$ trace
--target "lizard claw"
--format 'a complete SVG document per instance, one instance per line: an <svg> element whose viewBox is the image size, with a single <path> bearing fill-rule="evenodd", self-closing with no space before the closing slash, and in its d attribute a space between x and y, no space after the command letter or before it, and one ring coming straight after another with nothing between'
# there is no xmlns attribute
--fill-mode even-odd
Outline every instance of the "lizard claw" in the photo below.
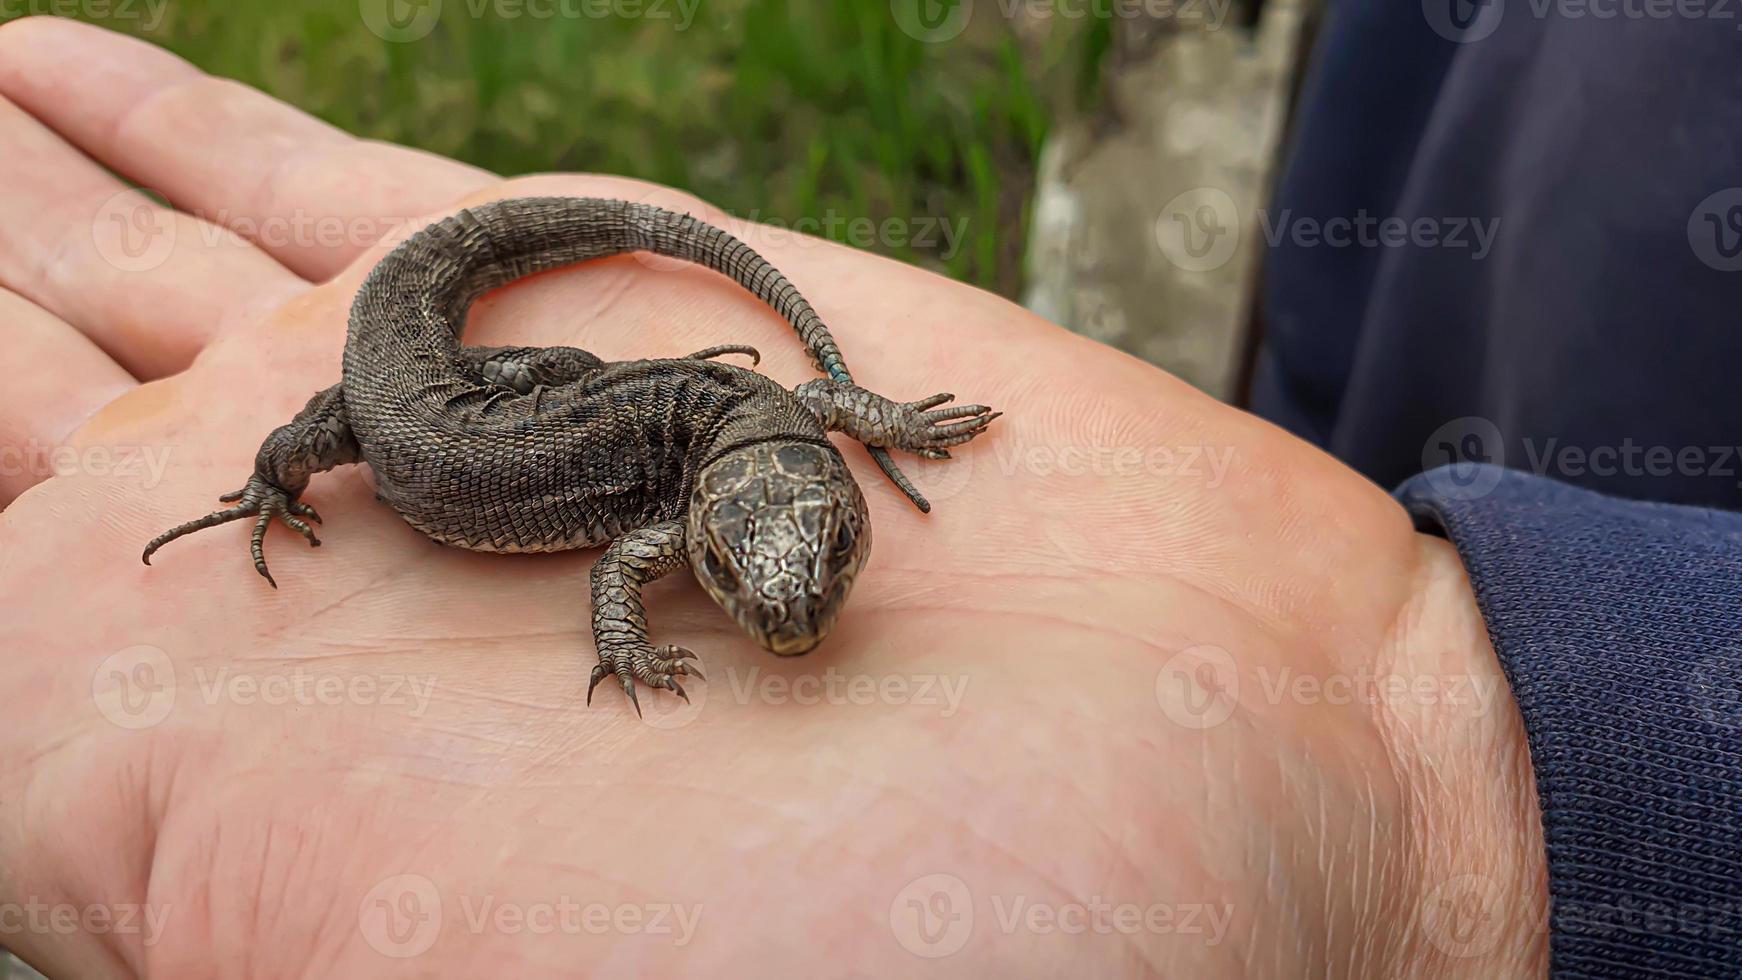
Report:
<svg viewBox="0 0 1742 980"><path fill-rule="evenodd" d="M948 448L965 443L985 431L991 422L1003 414L979 404L938 408L954 398L953 394L941 393L930 397L900 405L901 417L898 421L896 446L930 459L949 459Z"/></svg>
<svg viewBox="0 0 1742 980"><path fill-rule="evenodd" d="M690 697L677 680L677 676L694 676L706 682L697 664L687 662L698 658L694 652L682 647L671 645L655 648L642 644L609 648L600 651L600 663L593 668L587 694L587 704L591 704L594 689L608 676L616 676L640 716L641 711L635 687L635 681L671 691L689 703Z"/></svg>
<svg viewBox="0 0 1742 980"><path fill-rule="evenodd" d="M143 564L150 565L152 555L165 544L193 532L250 517L256 518L251 539L251 552L256 570L272 587L278 588L264 560L263 545L264 537L274 518L281 520L285 525L303 536L313 548L322 544L310 525L299 518L308 517L318 523L320 519L312 507L294 500L290 494L255 474L242 489L222 495L220 501L237 505L180 525L158 536L148 543L142 555Z"/></svg>

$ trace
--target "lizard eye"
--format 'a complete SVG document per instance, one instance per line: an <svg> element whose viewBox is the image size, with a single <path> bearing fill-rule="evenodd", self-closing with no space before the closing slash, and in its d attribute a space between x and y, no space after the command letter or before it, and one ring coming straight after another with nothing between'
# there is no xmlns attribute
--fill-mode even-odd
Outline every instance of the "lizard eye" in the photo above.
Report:
<svg viewBox="0 0 1742 980"><path fill-rule="evenodd" d="M851 526L844 521L838 524L830 545L829 556L832 567L837 573L846 565L851 557L856 536Z"/></svg>
<svg viewBox="0 0 1742 980"><path fill-rule="evenodd" d="M721 588L728 591L736 591L738 584L737 577L728 564L720 559L717 553L711 549L705 549L703 559L704 569L712 580Z"/></svg>

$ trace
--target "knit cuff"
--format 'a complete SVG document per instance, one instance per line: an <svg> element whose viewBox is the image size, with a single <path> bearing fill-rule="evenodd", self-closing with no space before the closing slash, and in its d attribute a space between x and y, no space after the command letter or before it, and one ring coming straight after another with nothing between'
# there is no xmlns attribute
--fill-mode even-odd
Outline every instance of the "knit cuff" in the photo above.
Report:
<svg viewBox="0 0 1742 980"><path fill-rule="evenodd" d="M1435 470L1407 480L1396 493L1422 530L1449 538L1461 557L1526 728L1543 817L1550 885L1551 975L1556 978L1742 976L1742 551L1742 516L1727 512L1620 500L1515 471L1465 464Z"/></svg>

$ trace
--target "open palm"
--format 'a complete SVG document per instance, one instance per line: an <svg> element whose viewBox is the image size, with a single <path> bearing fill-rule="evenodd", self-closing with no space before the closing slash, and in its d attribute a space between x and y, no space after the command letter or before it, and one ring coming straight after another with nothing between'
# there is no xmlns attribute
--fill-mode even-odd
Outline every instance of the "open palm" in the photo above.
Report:
<svg viewBox="0 0 1742 980"><path fill-rule="evenodd" d="M0 589L9 613L0 693L13 715L0 738L0 903L72 907L77 926L6 929L0 942L65 975L318 975L992 972L1213 976L1380 975L1440 967L1497 976L1541 955L1528 936L1444 928L1445 887L1472 880L1519 919L1539 901L1540 857L1512 823L1532 819L1522 738L1454 555L1420 535L1384 492L1293 438L988 294L853 250L736 221L676 192L619 178L551 176L502 181L457 163L355 139L140 43L67 22L26 19L0 35L0 323L0 453L13 462L0 477ZM1008 414L952 462L903 461L937 509L921 517L844 441L872 508L872 560L829 642L796 661L762 653L682 574L649 588L652 639L698 650L710 682L690 684L694 705L648 691L641 720L614 690L588 708L587 554L491 557L435 546L373 500L366 467L319 476L305 496L326 518L319 551L278 527L266 539L278 592L253 574L243 524L190 536L140 566L141 545L239 483L262 436L337 377L350 296L393 239L468 202L533 194L632 198L695 214L739 234L790 276L831 324L861 384L899 399L949 390ZM468 344L572 344L611 359L670 356L725 342L760 347L765 372L791 386L813 375L784 322L725 278L675 262L628 256L510 286L473 312ZM1475 703L1313 696L1295 682L1374 677L1470 681L1495 696ZM174 212L129 192L105 167L163 194Z"/></svg>

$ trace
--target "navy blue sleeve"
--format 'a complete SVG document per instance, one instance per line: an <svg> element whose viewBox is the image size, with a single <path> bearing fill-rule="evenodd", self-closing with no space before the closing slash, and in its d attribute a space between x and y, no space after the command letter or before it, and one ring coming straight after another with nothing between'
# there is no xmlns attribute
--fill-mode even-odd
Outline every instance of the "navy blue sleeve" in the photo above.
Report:
<svg viewBox="0 0 1742 980"><path fill-rule="evenodd" d="M1625 501L1515 471L1482 467L1433 470L1406 481L1397 493L1422 529L1447 536L1463 559L1493 643L1522 714L1543 815L1549 875L1552 978L1742 977L1742 515L1701 508Z"/></svg>
<svg viewBox="0 0 1742 980"><path fill-rule="evenodd" d="M1481 458L1619 496L1742 510L1742 406L1733 380L1742 358L1742 70L1742 2L1654 0L1332 0L1273 204L1256 224L1268 242L1262 298L1265 335L1253 381L1253 410L1320 445L1385 487L1477 447Z"/></svg>

